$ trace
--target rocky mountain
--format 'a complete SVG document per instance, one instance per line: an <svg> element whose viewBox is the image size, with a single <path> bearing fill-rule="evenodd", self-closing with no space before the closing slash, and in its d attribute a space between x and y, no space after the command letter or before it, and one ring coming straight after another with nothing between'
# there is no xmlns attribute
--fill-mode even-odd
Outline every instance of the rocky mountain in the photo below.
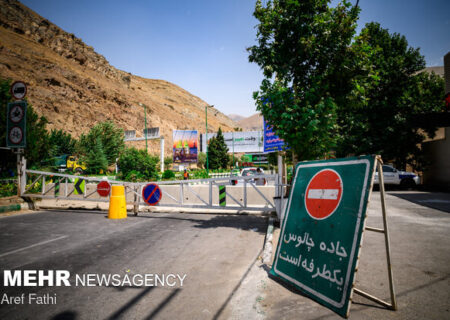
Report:
<svg viewBox="0 0 450 320"><path fill-rule="evenodd" d="M255 114L249 117L241 119L236 121L238 123L239 127L243 128L244 131L263 130L263 117L258 113Z"/></svg>
<svg viewBox="0 0 450 320"><path fill-rule="evenodd" d="M241 121L239 120L245 119L245 117L237 114L228 114L227 117L236 122Z"/></svg>
<svg viewBox="0 0 450 320"><path fill-rule="evenodd" d="M166 153L171 154L172 142L172 130L194 129L204 132L205 126L205 107L208 103L174 84L163 80L147 79L117 69L110 65L105 58L73 34L68 33L17 1L13 0L0 0L0 77L27 82L28 88L27 99L39 113L49 119L49 128L63 129L76 137L87 131L96 123L111 120L125 130L136 130L137 136L141 136L144 128L144 104L147 112L147 127L158 127L166 142ZM231 130L238 125L218 110L214 109L208 112L208 128L215 132L220 126L225 131ZM159 153L159 141L152 141L149 152ZM146 142L139 142L141 148Z"/></svg>

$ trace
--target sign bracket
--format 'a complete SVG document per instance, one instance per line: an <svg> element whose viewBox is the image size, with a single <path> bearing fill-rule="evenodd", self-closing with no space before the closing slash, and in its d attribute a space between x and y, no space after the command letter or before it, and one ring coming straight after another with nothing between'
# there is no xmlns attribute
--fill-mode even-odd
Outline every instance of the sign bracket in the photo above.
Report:
<svg viewBox="0 0 450 320"><path fill-rule="evenodd" d="M370 227L366 226L363 230L371 231L384 234L385 242L387 264L389 283L390 294L391 304L370 294L357 288L353 288L353 292L385 307L392 310L397 310L397 305L394 286L391 260L390 241L388 229L386 210L384 181L382 165L383 163L381 157L377 155L376 159L376 163L378 171L380 194L382 211L383 225L383 229Z"/></svg>

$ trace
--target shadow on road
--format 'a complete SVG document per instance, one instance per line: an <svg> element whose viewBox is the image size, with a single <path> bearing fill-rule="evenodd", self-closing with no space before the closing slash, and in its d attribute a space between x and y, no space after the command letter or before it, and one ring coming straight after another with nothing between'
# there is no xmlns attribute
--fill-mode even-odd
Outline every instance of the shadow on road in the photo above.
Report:
<svg viewBox="0 0 450 320"><path fill-rule="evenodd" d="M400 198L414 203L419 205L449 213L450 213L450 193L437 193L419 192L421 193L413 192L403 193L397 192L393 192L388 194L394 196L395 196Z"/></svg>
<svg viewBox="0 0 450 320"><path fill-rule="evenodd" d="M214 216L208 215L203 215L203 219L199 218L199 219L192 217L194 215L181 214L177 217L172 215L168 216L162 215L157 216L153 215L140 215L136 218L164 219L183 221L187 221L195 223L194 227L203 229L224 227L227 228L234 228L243 230L248 231L250 230L262 234L266 234L268 221L267 217L260 216L242 215L218 215ZM185 215L187 217L181 217L181 215Z"/></svg>
<svg viewBox="0 0 450 320"><path fill-rule="evenodd" d="M73 320L77 319L77 313L73 311L65 311L58 314L51 318L51 320Z"/></svg>
<svg viewBox="0 0 450 320"><path fill-rule="evenodd" d="M164 301L159 304L158 307L153 310L145 319L148 320L153 319L160 311L166 307L169 303L181 290L180 288L176 289L169 295L169 296L164 299Z"/></svg>

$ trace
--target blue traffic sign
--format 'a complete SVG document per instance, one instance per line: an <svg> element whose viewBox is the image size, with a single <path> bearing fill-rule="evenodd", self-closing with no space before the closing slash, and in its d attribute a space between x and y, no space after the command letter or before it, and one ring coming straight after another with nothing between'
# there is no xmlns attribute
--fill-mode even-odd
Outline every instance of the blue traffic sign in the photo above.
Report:
<svg viewBox="0 0 450 320"><path fill-rule="evenodd" d="M154 183L149 183L151 184L146 185L143 190L142 192L143 200L149 205L156 205L160 200L162 195L162 191L158 185Z"/></svg>

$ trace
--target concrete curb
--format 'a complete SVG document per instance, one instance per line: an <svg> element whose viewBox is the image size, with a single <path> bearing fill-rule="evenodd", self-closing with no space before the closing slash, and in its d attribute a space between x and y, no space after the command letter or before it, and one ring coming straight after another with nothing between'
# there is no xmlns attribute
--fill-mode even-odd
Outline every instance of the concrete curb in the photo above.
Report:
<svg viewBox="0 0 450 320"><path fill-rule="evenodd" d="M28 210L28 204L26 203L22 203L18 204L4 205L0 206L0 213L5 213L13 211Z"/></svg>
<svg viewBox="0 0 450 320"><path fill-rule="evenodd" d="M264 248L262 256L262 262L265 264L270 264L272 256L273 246L273 241L274 223L275 219L272 217L270 217L267 231L266 236Z"/></svg>

